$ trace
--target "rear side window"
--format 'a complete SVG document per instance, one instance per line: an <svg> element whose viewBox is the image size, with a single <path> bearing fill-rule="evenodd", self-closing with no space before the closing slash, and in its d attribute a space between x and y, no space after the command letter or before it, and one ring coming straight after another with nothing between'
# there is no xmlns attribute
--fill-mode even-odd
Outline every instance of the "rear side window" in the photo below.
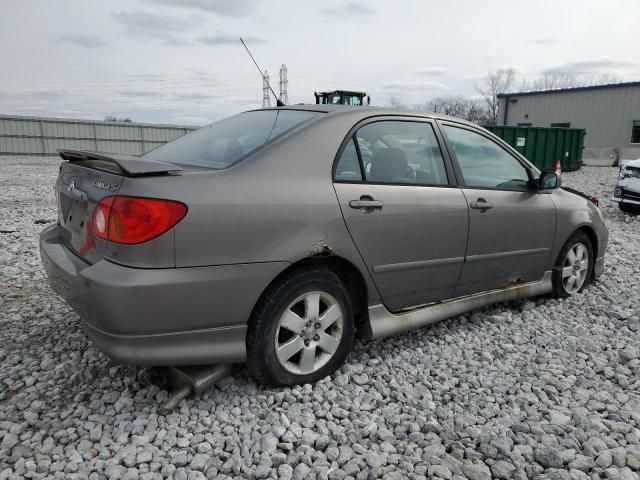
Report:
<svg viewBox="0 0 640 480"><path fill-rule="evenodd" d="M215 169L223 169L232 165L244 157L275 138L303 122L322 113L316 112L293 110L263 110L243 113L220 121L199 129L149 152L142 157L177 164L193 165Z"/></svg>
<svg viewBox="0 0 640 480"><path fill-rule="evenodd" d="M432 126L428 123L422 122L400 121L380 121L365 125L357 131L356 136L365 171L366 182L381 183L434 185L446 185L448 181L443 157Z"/></svg>
<svg viewBox="0 0 640 480"><path fill-rule="evenodd" d="M352 138L345 147L336 167L335 179L339 181L362 181L362 173L358 156L353 139Z"/></svg>

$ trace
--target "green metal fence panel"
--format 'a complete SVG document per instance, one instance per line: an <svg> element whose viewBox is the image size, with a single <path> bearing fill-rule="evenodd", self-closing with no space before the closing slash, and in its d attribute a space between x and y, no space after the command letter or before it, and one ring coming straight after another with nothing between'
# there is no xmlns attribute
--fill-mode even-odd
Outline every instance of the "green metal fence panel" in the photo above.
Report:
<svg viewBox="0 0 640 480"><path fill-rule="evenodd" d="M585 129L506 126L488 126L487 129L513 147L542 171L555 171L556 161L561 160L562 171L570 171L579 169L582 164L582 155L584 148L584 137L586 133Z"/></svg>

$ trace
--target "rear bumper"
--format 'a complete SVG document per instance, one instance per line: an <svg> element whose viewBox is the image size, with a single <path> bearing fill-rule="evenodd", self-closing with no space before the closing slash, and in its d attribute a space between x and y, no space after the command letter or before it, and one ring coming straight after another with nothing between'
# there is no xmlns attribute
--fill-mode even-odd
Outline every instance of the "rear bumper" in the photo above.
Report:
<svg viewBox="0 0 640 480"><path fill-rule="evenodd" d="M94 264L88 264L65 247L59 236L59 227L55 225L44 230L40 237L41 258L51 286L82 318L86 334L109 356L119 362L140 365L189 365L224 362L243 362L246 356L245 345L246 325L254 305L271 280L287 266L287 262L275 262L186 268L156 269L130 268L102 260Z"/></svg>
<svg viewBox="0 0 640 480"><path fill-rule="evenodd" d="M184 332L134 335L123 335L106 332L83 321L83 328L85 333L99 349L113 360L122 363L144 366L169 366L244 362L246 358L245 338L247 326L223 327Z"/></svg>

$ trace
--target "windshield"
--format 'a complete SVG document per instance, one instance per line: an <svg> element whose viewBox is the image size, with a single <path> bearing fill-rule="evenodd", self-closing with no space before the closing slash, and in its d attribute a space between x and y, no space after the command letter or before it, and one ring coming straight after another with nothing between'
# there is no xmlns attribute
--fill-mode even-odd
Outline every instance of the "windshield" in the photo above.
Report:
<svg viewBox="0 0 640 480"><path fill-rule="evenodd" d="M177 164L193 165L216 169L222 169L227 168L255 150L304 121L320 114L319 112L292 110L262 110L242 113L201 128L193 132L157 148L145 154L143 158Z"/></svg>

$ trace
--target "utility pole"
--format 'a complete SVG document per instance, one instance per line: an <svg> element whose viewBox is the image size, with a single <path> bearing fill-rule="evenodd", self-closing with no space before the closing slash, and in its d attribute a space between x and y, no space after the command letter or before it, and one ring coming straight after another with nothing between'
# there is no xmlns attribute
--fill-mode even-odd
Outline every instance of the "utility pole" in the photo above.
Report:
<svg viewBox="0 0 640 480"><path fill-rule="evenodd" d="M280 70L280 80L279 84L280 88L280 94L279 99L284 105L288 104L288 94L287 89L288 85L287 72L287 68L285 64L282 64Z"/></svg>
<svg viewBox="0 0 640 480"><path fill-rule="evenodd" d="M269 88L269 76L267 70L264 71L263 80L263 98L262 107L265 108L269 108L271 105L270 101Z"/></svg>

